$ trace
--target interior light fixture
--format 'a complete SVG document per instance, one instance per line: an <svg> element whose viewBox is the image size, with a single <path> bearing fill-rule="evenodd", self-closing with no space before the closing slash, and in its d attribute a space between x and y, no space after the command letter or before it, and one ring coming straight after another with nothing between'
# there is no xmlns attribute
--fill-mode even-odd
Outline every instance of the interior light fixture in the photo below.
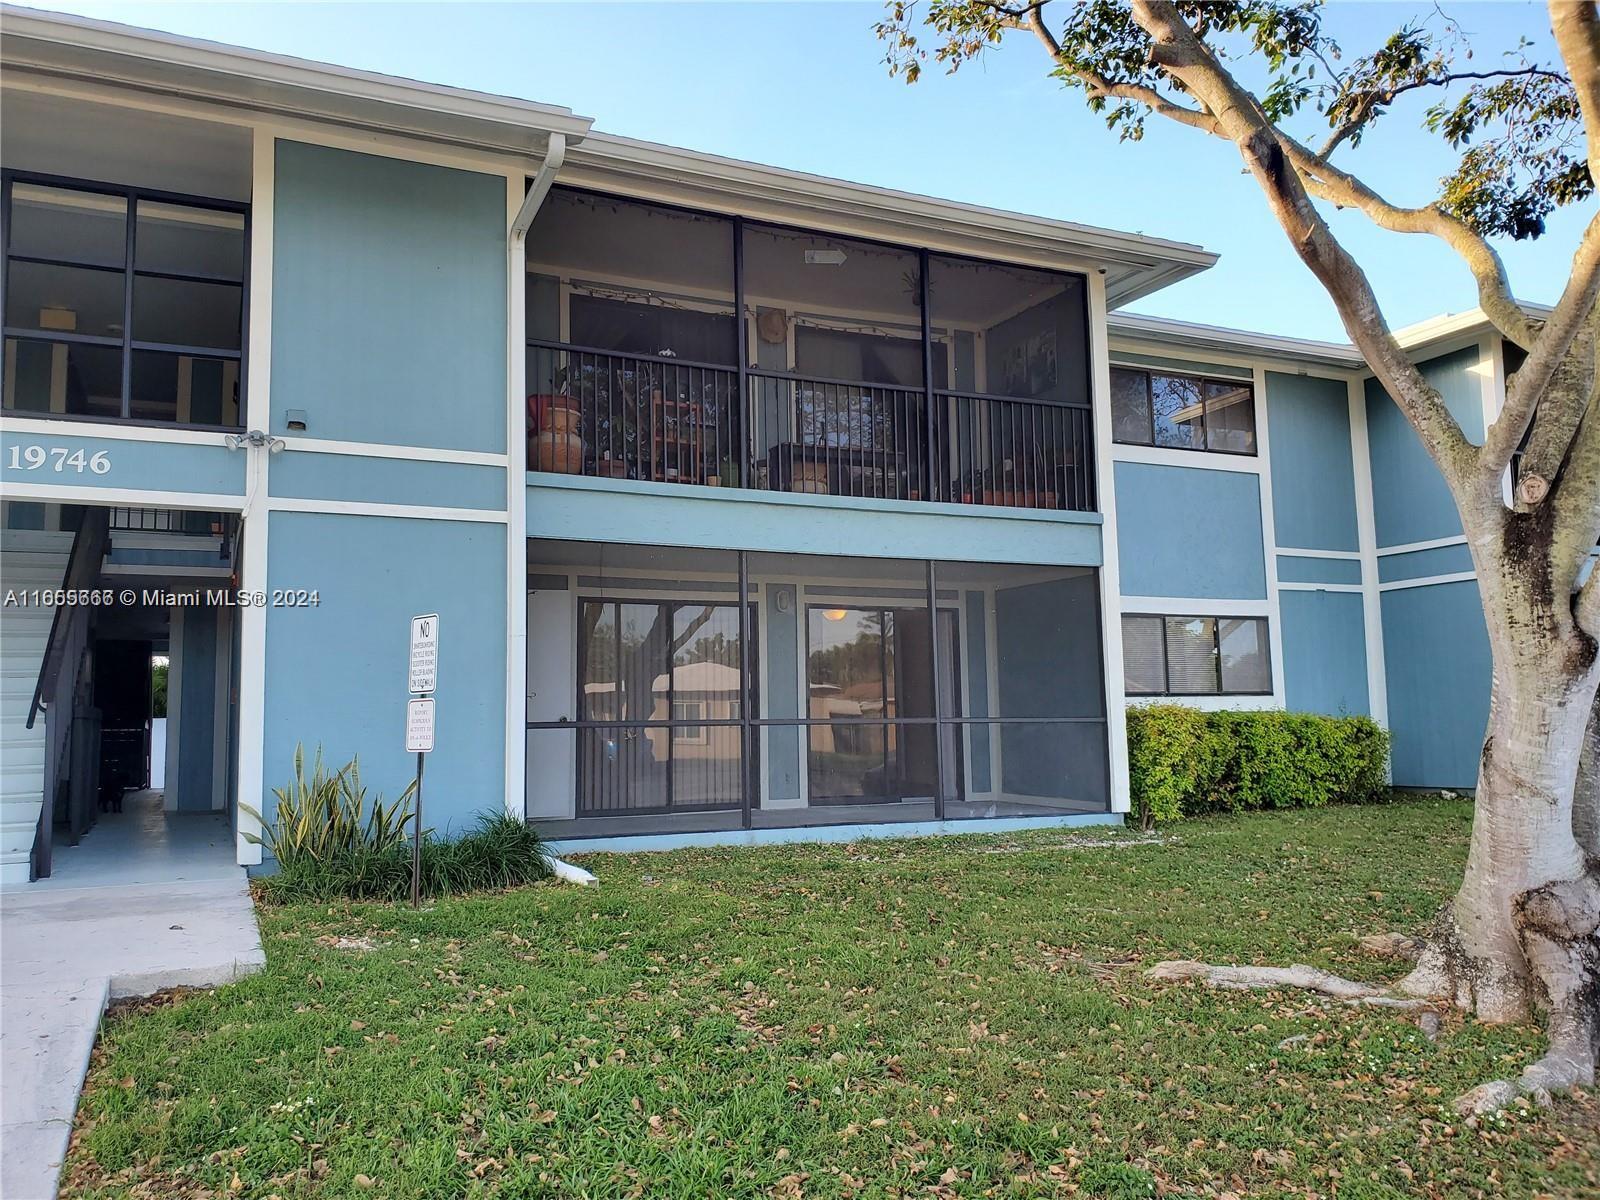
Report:
<svg viewBox="0 0 1600 1200"><path fill-rule="evenodd" d="M843 609L828 609L823 612L824 617L829 620L835 622L842 621L847 615L847 610Z"/></svg>

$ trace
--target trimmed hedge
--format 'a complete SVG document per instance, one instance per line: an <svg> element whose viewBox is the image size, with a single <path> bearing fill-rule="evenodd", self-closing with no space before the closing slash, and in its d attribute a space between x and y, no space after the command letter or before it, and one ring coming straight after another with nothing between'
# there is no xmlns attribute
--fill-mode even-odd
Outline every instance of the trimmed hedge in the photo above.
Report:
<svg viewBox="0 0 1600 1200"><path fill-rule="evenodd" d="M1389 734L1369 718L1269 711L1201 711L1177 705L1131 707L1128 711L1128 746L1133 810L1143 826L1209 812L1321 807L1331 803L1363 803L1386 794Z"/></svg>

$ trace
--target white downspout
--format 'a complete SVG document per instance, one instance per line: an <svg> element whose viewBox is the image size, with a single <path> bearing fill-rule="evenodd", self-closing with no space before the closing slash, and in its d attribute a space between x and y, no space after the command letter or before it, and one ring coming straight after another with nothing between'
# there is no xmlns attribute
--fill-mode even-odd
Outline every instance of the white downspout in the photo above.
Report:
<svg viewBox="0 0 1600 1200"><path fill-rule="evenodd" d="M510 236L514 243L519 243L525 238L554 181L555 176L564 164L567 147L565 136L560 133L550 133L548 140L546 155L526 194L521 207L511 225Z"/></svg>
<svg viewBox="0 0 1600 1200"><path fill-rule="evenodd" d="M527 516L525 400L526 383L525 320L526 237L565 160L568 146L564 134L553 132L549 134L544 160L515 210L507 235L508 286L507 525L506 593L507 657L505 700L505 807L508 815L520 816L525 812L527 755L526 714L527 634ZM521 176L509 180L508 211L516 204L515 187Z"/></svg>

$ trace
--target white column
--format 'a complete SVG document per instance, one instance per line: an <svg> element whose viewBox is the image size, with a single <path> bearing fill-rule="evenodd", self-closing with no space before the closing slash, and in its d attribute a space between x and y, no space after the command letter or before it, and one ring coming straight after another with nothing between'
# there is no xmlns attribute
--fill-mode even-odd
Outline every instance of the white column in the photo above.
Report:
<svg viewBox="0 0 1600 1200"><path fill-rule="evenodd" d="M1274 707L1287 708L1282 641L1282 624L1273 497L1266 370L1257 364L1253 370L1259 494L1269 621L1268 625L1271 677Z"/></svg>
<svg viewBox="0 0 1600 1200"><path fill-rule="evenodd" d="M1107 312L1104 274L1089 274L1091 390L1097 499L1102 517L1102 564L1100 572L1101 614L1108 745L1111 812L1127 813L1131 805L1128 770L1126 720L1121 632L1121 598L1111 431L1109 347L1107 333Z"/></svg>
<svg viewBox="0 0 1600 1200"><path fill-rule="evenodd" d="M270 127L258 126L254 128L250 247L250 304L246 342L248 356L243 423L247 429L270 430L271 325L275 167L275 136ZM240 654L237 774L236 861L244 866L261 863L261 847L248 841L246 835L260 833L260 822L243 809L244 804L265 814L264 742L267 610L262 606L241 607L239 618ZM246 450L246 485L239 585L246 593L267 591L269 515L267 508L269 452L264 448Z"/></svg>
<svg viewBox="0 0 1600 1200"><path fill-rule="evenodd" d="M522 817L526 804L527 609L526 466L525 397L526 393L525 314L525 240L508 236L507 267L508 357L507 436L506 483L507 487L506 628L505 731L505 810L510 816ZM520 210L528 183L525 175L520 171L507 177L507 230Z"/></svg>
<svg viewBox="0 0 1600 1200"><path fill-rule="evenodd" d="M1369 711L1374 720L1387 729L1388 722L1386 681L1370 452L1364 380L1353 376L1348 383L1349 423L1361 570L1365 649Z"/></svg>

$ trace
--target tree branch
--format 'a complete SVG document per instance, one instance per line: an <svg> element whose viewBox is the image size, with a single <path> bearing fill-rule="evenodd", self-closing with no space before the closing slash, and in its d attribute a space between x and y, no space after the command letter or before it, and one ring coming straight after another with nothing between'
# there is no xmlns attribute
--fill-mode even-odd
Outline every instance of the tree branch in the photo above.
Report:
<svg viewBox="0 0 1600 1200"><path fill-rule="evenodd" d="M1557 478L1587 407L1594 400L1597 369L1597 337L1600 333L1600 310L1592 309L1588 320L1580 329L1562 362L1558 365L1544 394L1537 400L1520 458L1516 488L1516 506L1525 510L1535 508L1547 498L1551 482Z"/></svg>
<svg viewBox="0 0 1600 1200"><path fill-rule="evenodd" d="M1591 0L1575 3L1570 0L1548 0L1551 24L1558 50L1571 78L1584 120L1586 142L1591 179L1600 160L1600 19Z"/></svg>
<svg viewBox="0 0 1600 1200"><path fill-rule="evenodd" d="M1540 77L1561 80L1566 79L1560 73L1533 66L1482 71L1450 72L1409 81L1384 89L1369 90L1358 97L1351 110L1351 115L1339 125L1316 153L1319 158L1328 159L1335 149L1350 137L1364 129L1381 108L1391 105L1403 94L1429 87L1441 87L1465 80L1485 80L1493 78L1533 78Z"/></svg>
<svg viewBox="0 0 1600 1200"><path fill-rule="evenodd" d="M1280 131L1279 136L1291 161L1313 195L1336 205L1358 209L1379 227L1393 232L1429 234L1443 240L1465 263L1477 283L1479 304L1488 318L1503 335L1523 348L1530 347L1536 335L1523 310L1516 302L1500 255L1486 239L1452 214L1433 204L1412 208L1393 204L1357 177L1337 167L1295 139Z"/></svg>
<svg viewBox="0 0 1600 1200"><path fill-rule="evenodd" d="M1524 364L1508 382L1504 408L1487 433L1480 455L1480 468L1483 479L1496 485L1527 429L1534 412L1600 297L1600 214L1595 215L1586 228L1573 259L1571 275L1556 306L1536 336Z"/></svg>
<svg viewBox="0 0 1600 1200"><path fill-rule="evenodd" d="M1211 114L1179 104L1152 88L1131 83L1113 84L1098 73L1080 68L1069 68L1084 85L1091 98L1119 99L1142 103L1157 115L1219 137L1226 137ZM1028 8L1025 17L1019 12L1023 27L1033 33L1057 62L1061 63L1062 53L1059 41L1050 31L1043 20L1042 9L1049 0L1039 0Z"/></svg>
<svg viewBox="0 0 1600 1200"><path fill-rule="evenodd" d="M1287 143L1298 146L1280 132L1264 114L1254 96L1240 85L1193 32L1170 0L1133 0L1133 18L1152 38L1152 59L1170 73L1212 113L1223 134L1235 143L1264 193L1274 215L1299 255L1327 289L1351 338L1388 392L1421 435L1428 451L1453 489L1463 482L1476 454L1439 395L1395 342L1364 272L1331 232L1309 196L1304 177L1294 166Z"/></svg>

